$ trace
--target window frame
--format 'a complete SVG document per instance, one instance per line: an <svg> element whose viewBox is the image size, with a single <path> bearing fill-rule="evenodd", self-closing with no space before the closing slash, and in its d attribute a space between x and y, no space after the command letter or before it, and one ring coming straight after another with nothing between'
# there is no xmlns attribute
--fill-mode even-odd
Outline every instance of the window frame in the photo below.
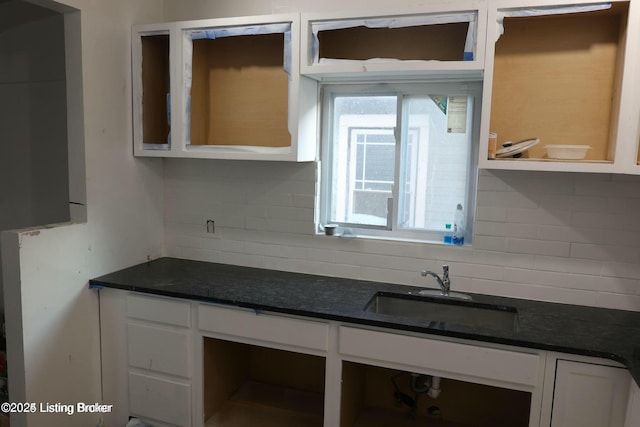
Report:
<svg viewBox="0 0 640 427"><path fill-rule="evenodd" d="M332 223L345 230L344 236L390 240L442 243L444 235L444 223L442 231L402 228L398 225L399 211L399 185L402 175L402 157L404 147L407 143L403 134L403 101L405 97L445 94L449 97L456 96L468 96L473 98L471 124L471 141L467 165L467 176L466 197L464 202L466 222L465 233L465 244L471 244L478 171L478 154L482 97L482 81L477 79L470 80L458 79L432 80L425 79L414 81L340 82L320 83L320 164L318 177L319 193L316 212L317 232L322 233L322 225ZM394 183L391 196L391 215L388 215L386 226L380 226L342 222L336 222L330 219L331 199L331 184L326 181L332 176L330 172L333 157L332 146L334 117L333 110L336 96L396 96L398 101L394 134L396 140L394 174ZM454 219L455 207L452 207L451 223ZM411 129L406 129L407 134Z"/></svg>

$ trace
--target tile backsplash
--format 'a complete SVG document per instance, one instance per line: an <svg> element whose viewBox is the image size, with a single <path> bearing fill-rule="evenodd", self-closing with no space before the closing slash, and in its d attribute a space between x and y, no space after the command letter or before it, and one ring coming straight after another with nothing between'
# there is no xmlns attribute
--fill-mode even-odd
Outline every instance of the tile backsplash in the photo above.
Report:
<svg viewBox="0 0 640 427"><path fill-rule="evenodd" d="M347 239L314 235L314 211L317 163L280 163L183 159L164 159L166 252L169 256L265 268L432 287L437 287L435 282L419 276L422 269L439 271L445 262L451 266L452 288L456 290L522 298L640 311L640 223L637 219L640 208L640 177L604 174L503 171L480 171L472 248L357 238ZM209 218L215 221L215 233L207 233L206 222Z"/></svg>

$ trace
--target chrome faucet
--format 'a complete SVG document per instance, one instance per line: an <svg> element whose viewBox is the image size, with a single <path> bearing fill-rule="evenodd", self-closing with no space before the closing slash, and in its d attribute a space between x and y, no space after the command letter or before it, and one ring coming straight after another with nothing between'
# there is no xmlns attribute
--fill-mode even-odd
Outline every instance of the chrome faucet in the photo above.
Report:
<svg viewBox="0 0 640 427"><path fill-rule="evenodd" d="M437 281L441 289L442 296L449 296L450 288L449 269L449 265L443 265L443 273L442 278L437 274L429 270L425 270L421 272L421 276L425 277L429 275L433 276Z"/></svg>

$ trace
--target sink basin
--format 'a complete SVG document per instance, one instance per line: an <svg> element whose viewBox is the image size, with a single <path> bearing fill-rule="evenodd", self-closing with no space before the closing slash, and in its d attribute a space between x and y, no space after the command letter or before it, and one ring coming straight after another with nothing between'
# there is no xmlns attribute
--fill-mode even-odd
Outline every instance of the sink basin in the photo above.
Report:
<svg viewBox="0 0 640 427"><path fill-rule="evenodd" d="M429 322L430 327L442 329L449 325L456 325L507 331L517 331L518 311L513 307L492 305L480 303L419 296L414 295L383 292L377 292L363 309L367 312L415 319Z"/></svg>

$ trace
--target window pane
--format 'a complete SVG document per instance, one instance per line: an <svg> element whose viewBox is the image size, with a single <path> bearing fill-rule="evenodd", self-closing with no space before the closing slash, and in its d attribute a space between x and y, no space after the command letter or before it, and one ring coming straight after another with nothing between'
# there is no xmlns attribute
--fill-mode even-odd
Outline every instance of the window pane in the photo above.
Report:
<svg viewBox="0 0 640 427"><path fill-rule="evenodd" d="M444 230L445 223L453 224L456 205L461 202L466 210L469 159L471 148L472 111L470 97L422 96L414 96L403 99L403 134L406 141L402 151L402 161L398 226L402 228L433 230Z"/></svg>
<svg viewBox="0 0 640 427"><path fill-rule="evenodd" d="M396 125L397 96L339 96L334 99L332 138L329 146L332 153L330 219L333 222L383 226L387 225L387 201L392 195L395 161L395 145L394 129Z"/></svg>

